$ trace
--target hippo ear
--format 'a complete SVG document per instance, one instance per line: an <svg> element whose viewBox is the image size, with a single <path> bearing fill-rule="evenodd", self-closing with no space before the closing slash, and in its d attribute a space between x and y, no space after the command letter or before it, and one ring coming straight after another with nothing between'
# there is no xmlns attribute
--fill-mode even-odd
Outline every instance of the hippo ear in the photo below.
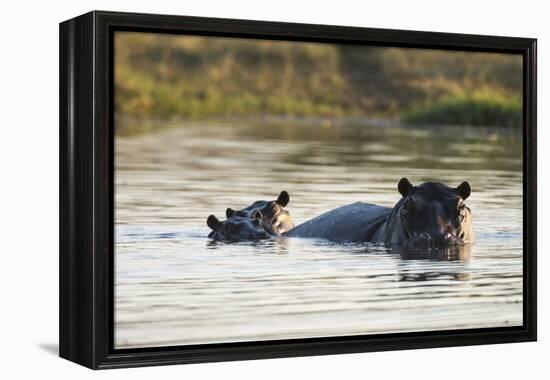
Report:
<svg viewBox="0 0 550 380"><path fill-rule="evenodd" d="M398 186L398 190L400 194L404 197L406 197L410 192L413 188L413 186L407 178L403 178L399 181Z"/></svg>
<svg viewBox="0 0 550 380"><path fill-rule="evenodd" d="M279 195L278 200L277 198L277 203L284 207L289 203L289 193L283 190Z"/></svg>
<svg viewBox="0 0 550 380"><path fill-rule="evenodd" d="M212 230L216 230L220 227L221 223L214 215L210 215L207 219L207 224Z"/></svg>
<svg viewBox="0 0 550 380"><path fill-rule="evenodd" d="M262 218L262 214L260 210L255 210L252 215L252 219L255 220L261 220Z"/></svg>
<svg viewBox="0 0 550 380"><path fill-rule="evenodd" d="M227 208L226 211L226 217L228 218L232 217L235 213L236 211L230 208Z"/></svg>
<svg viewBox="0 0 550 380"><path fill-rule="evenodd" d="M471 192L471 188L469 183L465 181L464 180L457 188L457 192L460 197L464 200L465 200L470 196Z"/></svg>

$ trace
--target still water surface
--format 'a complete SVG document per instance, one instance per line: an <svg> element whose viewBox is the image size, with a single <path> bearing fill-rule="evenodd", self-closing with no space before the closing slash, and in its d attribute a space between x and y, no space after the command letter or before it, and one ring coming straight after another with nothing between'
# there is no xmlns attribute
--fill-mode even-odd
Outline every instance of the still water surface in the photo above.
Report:
<svg viewBox="0 0 550 380"><path fill-rule="evenodd" d="M115 347L121 348L414 331L522 325L522 185L521 136L502 131L482 131L465 128L414 129L356 123L327 124L314 121L309 123L219 123L148 125L149 132L136 135L119 134L116 138ZM458 255L397 252L385 247L369 244L337 244L317 239L280 238L254 243L216 243L207 239L206 217L211 213L223 218L227 207L242 208L259 199L274 200L281 190L289 191L291 199L287 208L297 224L331 209L360 200L392 207L399 199L396 184L405 175L415 184L435 180L454 186L467 179L473 188L467 203L472 208L476 243Z"/></svg>

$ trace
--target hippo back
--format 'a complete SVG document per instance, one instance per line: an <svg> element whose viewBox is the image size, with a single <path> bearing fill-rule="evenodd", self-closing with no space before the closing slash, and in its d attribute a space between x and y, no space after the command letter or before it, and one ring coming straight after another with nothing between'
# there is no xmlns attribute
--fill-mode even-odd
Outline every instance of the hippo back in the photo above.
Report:
<svg viewBox="0 0 550 380"><path fill-rule="evenodd" d="M391 208L361 202L357 202L352 204L340 207L327 212L297 226L284 234L285 236L307 238L322 238L334 241L365 242L370 241L375 232L385 221L391 212Z"/></svg>

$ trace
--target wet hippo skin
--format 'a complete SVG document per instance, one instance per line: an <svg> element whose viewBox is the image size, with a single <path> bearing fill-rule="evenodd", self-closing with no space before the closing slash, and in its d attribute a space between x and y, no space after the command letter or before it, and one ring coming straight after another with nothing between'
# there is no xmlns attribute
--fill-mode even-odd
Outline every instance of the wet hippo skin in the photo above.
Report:
<svg viewBox="0 0 550 380"><path fill-rule="evenodd" d="M277 199L272 201L268 201L260 200L241 210L234 210L231 208L227 208L225 217L230 218L234 216L248 217L250 218L256 211L260 211L262 224L266 232L272 235L279 235L294 228L294 224L288 211L283 208L289 203L290 197L287 191L281 191Z"/></svg>
<svg viewBox="0 0 550 380"><path fill-rule="evenodd" d="M225 221L221 221L213 215L210 215L207 219L207 224L212 230L208 236L210 238L214 240L235 242L239 241L256 240L269 239L270 235L263 228L261 221L262 216L260 211L256 210L251 217L244 217L236 215L226 219Z"/></svg>
<svg viewBox="0 0 550 380"><path fill-rule="evenodd" d="M323 238L334 241L345 241L354 242L371 241L373 233L376 232L376 227L384 223L393 209L361 202L357 202L352 204L340 207L327 212L301 224L283 235L291 237L316 238Z"/></svg>
<svg viewBox="0 0 550 380"><path fill-rule="evenodd" d="M463 202L469 197L471 190L467 181L455 188L436 182L428 182L414 187L407 178L402 178L398 184L398 190L402 197L393 208L358 202L332 210L301 224L283 235L291 237L320 238L343 242L371 242L401 245L420 248L436 246L454 246L472 242L473 238L471 210Z"/></svg>

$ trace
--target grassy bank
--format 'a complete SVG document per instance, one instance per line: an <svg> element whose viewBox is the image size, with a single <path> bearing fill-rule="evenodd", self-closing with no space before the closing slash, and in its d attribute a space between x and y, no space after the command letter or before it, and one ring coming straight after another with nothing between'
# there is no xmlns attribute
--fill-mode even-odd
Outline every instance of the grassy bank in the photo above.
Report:
<svg viewBox="0 0 550 380"><path fill-rule="evenodd" d="M429 122L474 120L474 125L513 125L521 115L515 100L508 104L502 99L519 99L521 92L521 57L501 54L476 53L304 43L128 33L116 35L115 63L116 111L119 116L137 119L184 119L197 120L268 115L338 117L342 116L399 117L412 122ZM484 96L464 94L478 94L482 88ZM469 118L461 119L465 114L471 114Z"/></svg>
<svg viewBox="0 0 550 380"><path fill-rule="evenodd" d="M423 107L420 106L415 109L402 114L401 119L407 123L416 124L428 124L433 125L437 124L456 125L483 126L518 127L522 126L522 103L521 98L504 96L497 93L485 92L481 93L467 94L452 97L448 97Z"/></svg>

